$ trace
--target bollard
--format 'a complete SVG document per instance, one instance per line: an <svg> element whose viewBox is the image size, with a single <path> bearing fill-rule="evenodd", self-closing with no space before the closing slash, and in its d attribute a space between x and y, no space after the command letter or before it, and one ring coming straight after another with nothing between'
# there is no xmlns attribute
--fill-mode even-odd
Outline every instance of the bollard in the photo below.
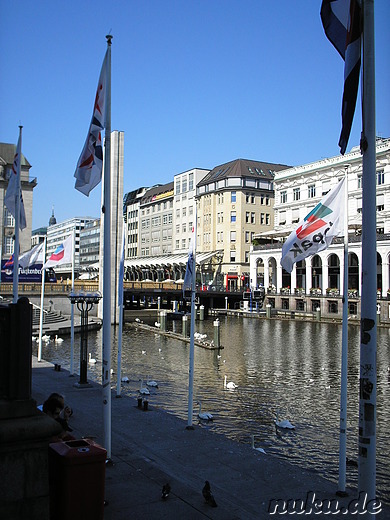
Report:
<svg viewBox="0 0 390 520"><path fill-rule="evenodd" d="M174 313L177 313L178 311L178 303L177 301L173 301L172 304L172 309Z"/></svg>
<svg viewBox="0 0 390 520"><path fill-rule="evenodd" d="M143 410L146 411L148 410L148 402L149 401L145 400L143 402Z"/></svg>
<svg viewBox="0 0 390 520"><path fill-rule="evenodd" d="M182 318L182 334L185 338L186 337L188 336L188 316L184 315Z"/></svg>
<svg viewBox="0 0 390 520"><path fill-rule="evenodd" d="M320 307L317 307L316 310L316 320L319 321L321 320L321 311Z"/></svg>
<svg viewBox="0 0 390 520"><path fill-rule="evenodd" d="M204 317L205 313L204 309L204 305L200 305L200 310L199 315L200 321L204 321Z"/></svg>
<svg viewBox="0 0 390 520"><path fill-rule="evenodd" d="M220 322L218 319L213 322L214 328L214 343L215 347L220 348Z"/></svg>
<svg viewBox="0 0 390 520"><path fill-rule="evenodd" d="M143 400L142 397L138 397L138 403L137 407L141 409L142 408L142 404Z"/></svg>
<svg viewBox="0 0 390 520"><path fill-rule="evenodd" d="M161 297L158 297L157 300L157 305L159 311L160 309L161 301Z"/></svg>
<svg viewBox="0 0 390 520"><path fill-rule="evenodd" d="M266 306L266 316L268 319L271 318L271 306L272 305L268 304Z"/></svg>
<svg viewBox="0 0 390 520"><path fill-rule="evenodd" d="M225 300L225 308L227 311L228 307L228 298L226 295Z"/></svg>
<svg viewBox="0 0 390 520"><path fill-rule="evenodd" d="M165 332L167 328L167 313L165 310L161 310L163 311L160 311L160 329Z"/></svg>

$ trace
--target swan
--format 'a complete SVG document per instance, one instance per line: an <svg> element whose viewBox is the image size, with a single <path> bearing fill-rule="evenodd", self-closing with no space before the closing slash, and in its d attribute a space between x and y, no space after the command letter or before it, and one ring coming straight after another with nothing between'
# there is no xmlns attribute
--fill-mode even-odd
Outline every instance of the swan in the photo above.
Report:
<svg viewBox="0 0 390 520"><path fill-rule="evenodd" d="M239 386L235 384L235 383L231 381L227 383L227 375L225 375L224 378L224 388L233 390L237 388Z"/></svg>
<svg viewBox="0 0 390 520"><path fill-rule="evenodd" d="M155 327L159 327L157 328L161 327L161 324L159 322L155 322Z"/></svg>
<svg viewBox="0 0 390 520"><path fill-rule="evenodd" d="M90 352L88 355L89 357L88 361L90 364L94 364L98 362L97 361L94 357L93 359Z"/></svg>
<svg viewBox="0 0 390 520"><path fill-rule="evenodd" d="M211 413L205 412L201 412L201 401L198 401L197 404L199 404L199 408L198 417L199 419L209 421L213 421L213 416Z"/></svg>
<svg viewBox="0 0 390 520"><path fill-rule="evenodd" d="M255 447L254 438L255 437L252 433L251 438L251 442L252 440L251 447L257 451L261 452L262 453L266 454L265 450L263 448L257 447L257 448Z"/></svg>
<svg viewBox="0 0 390 520"><path fill-rule="evenodd" d="M291 424L289 420L283 420L279 421L278 413L277 412L277 417L275 421L275 423L276 427L284 429L295 429L295 426Z"/></svg>
<svg viewBox="0 0 390 520"><path fill-rule="evenodd" d="M146 385L150 387L153 387L158 388L158 384L157 382L153 380L149 380L149 376L148 375Z"/></svg>
<svg viewBox="0 0 390 520"><path fill-rule="evenodd" d="M135 321L139 323L142 321L138 318L135 318Z"/></svg>
<svg viewBox="0 0 390 520"><path fill-rule="evenodd" d="M42 338L43 341L48 342L50 341L50 336L48 335L43 335Z"/></svg>
<svg viewBox="0 0 390 520"><path fill-rule="evenodd" d="M143 380L141 380L140 389L139 388L139 393L143 395L150 395L150 392L148 388L147 387L143 387Z"/></svg>
<svg viewBox="0 0 390 520"><path fill-rule="evenodd" d="M55 335L55 343L62 343L64 340L61 338L57 336L59 335Z"/></svg>

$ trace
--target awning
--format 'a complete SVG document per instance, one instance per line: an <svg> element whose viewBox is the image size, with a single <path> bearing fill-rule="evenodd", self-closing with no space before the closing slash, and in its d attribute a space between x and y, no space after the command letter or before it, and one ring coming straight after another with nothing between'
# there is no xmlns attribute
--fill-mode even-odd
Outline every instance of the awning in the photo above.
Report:
<svg viewBox="0 0 390 520"><path fill-rule="evenodd" d="M176 266L181 267L187 266L188 254L173 254L171 255L164 255L152 257L144 257L146 258L139 257L127 260L124 263L126 269L141 269L152 268L156 269L161 268L168 268ZM224 251L211 251L213 252L196 253L196 264L201 265L208 262L212 257L222 255Z"/></svg>

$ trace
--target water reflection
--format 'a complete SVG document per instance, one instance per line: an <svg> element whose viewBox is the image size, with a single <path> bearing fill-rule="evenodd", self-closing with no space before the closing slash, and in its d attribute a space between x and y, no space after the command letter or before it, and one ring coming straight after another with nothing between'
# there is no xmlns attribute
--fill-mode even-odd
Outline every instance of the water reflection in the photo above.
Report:
<svg viewBox="0 0 390 520"><path fill-rule="evenodd" d="M203 426L243 443L249 443L251 434L256 434L256 445L264 448L268 452L314 470L337 482L338 474L341 333L341 326L333 324L305 323L290 321L274 321L229 317L221 320L221 344L225 347L219 353L195 347L194 401L202 400L202 409L214 414L214 422ZM136 396L141 377L145 380L148 375L159 383L158 389L151 389L150 405L158 406L186 420L188 403L188 368L189 344L141 330L126 329L123 334L122 375L129 376L130 382L121 386L125 395ZM390 387L388 370L390 349L389 330L378 329L377 434L377 486L382 500L390 495L389 471L387 461L390 451L387 439L387 430L390 425ZM348 459L357 460L358 420L359 327L349 326L347 453ZM70 340L66 339L61 345L50 344L44 347L43 358L69 368ZM101 331L89 334L89 350L93 356L101 360ZM275 429L274 421L278 412L280 419L288 418L295 426L296 430L283 432ZM197 331L213 339L213 321L207 320L196 325ZM88 366L88 377L101 381L101 363ZM347 467L347 484L357 485L357 468ZM223 384L225 374L239 386L235 391L225 390ZM117 331L113 331L112 366L116 371L116 349ZM79 339L76 335L75 356L75 368L79 367ZM173 322L168 325L177 332L181 332L181 322ZM194 421L198 409L194 405ZM112 376L114 388L117 375Z"/></svg>

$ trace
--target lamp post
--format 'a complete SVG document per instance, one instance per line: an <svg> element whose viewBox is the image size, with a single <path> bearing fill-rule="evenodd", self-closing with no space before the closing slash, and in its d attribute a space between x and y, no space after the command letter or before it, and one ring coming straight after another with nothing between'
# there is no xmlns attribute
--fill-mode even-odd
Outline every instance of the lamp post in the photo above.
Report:
<svg viewBox="0 0 390 520"><path fill-rule="evenodd" d="M98 303L102 296L99 292L90 293L80 292L79 293L71 292L68 297L72 304L77 304L77 307L81 314L81 330L80 353L80 381L73 386L80 388L84 388L92 386L87 382L87 356L88 334L88 314L92 309L94 304Z"/></svg>

